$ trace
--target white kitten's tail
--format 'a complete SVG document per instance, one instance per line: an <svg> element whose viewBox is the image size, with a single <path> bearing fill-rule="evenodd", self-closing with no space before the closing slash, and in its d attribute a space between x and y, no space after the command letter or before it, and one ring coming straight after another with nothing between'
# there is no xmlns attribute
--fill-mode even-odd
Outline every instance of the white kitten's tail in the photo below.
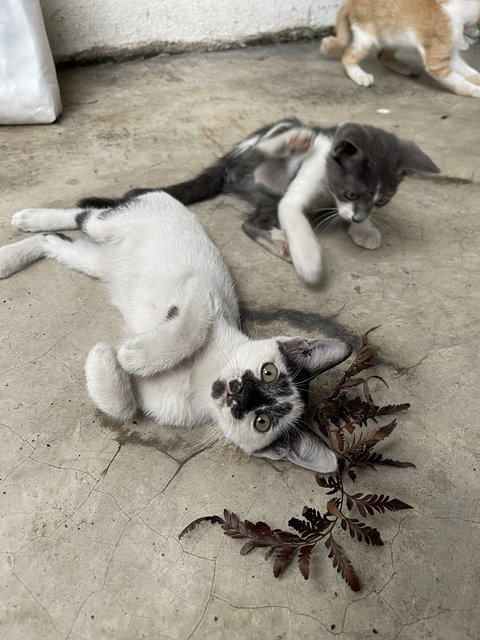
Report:
<svg viewBox="0 0 480 640"><path fill-rule="evenodd" d="M342 54L349 44L351 39L350 23L348 15L349 15L350 3L346 2L340 9L337 15L335 32L336 30L336 35L325 38L321 41L320 51L326 55L341 56Z"/></svg>

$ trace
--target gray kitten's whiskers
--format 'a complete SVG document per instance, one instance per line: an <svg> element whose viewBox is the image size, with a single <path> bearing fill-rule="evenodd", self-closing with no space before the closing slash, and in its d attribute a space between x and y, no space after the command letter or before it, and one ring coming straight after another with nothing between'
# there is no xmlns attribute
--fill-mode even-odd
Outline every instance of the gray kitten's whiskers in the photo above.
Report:
<svg viewBox="0 0 480 640"><path fill-rule="evenodd" d="M292 117L259 129L238 144L228 153L191 180L163 188L186 205L212 198L222 193L232 195L246 202L252 211L243 226L244 231L264 248L284 258L288 253L299 276L308 283L319 282L322 272L321 248L309 219L310 211L335 208L339 217L350 223L348 233L355 244L369 250L380 247L381 235L369 218L375 206L381 206L391 200L405 176L420 172L439 172L438 168L415 143L374 127L350 122L330 127L309 126ZM158 189L133 189L121 199L89 198L80 203L87 206L110 207L129 201L140 194Z"/></svg>

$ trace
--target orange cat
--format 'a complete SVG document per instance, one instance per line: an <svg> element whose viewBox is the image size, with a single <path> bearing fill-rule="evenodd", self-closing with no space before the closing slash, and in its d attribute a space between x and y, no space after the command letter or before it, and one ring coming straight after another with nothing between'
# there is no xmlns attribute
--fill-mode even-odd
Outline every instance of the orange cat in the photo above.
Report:
<svg viewBox="0 0 480 640"><path fill-rule="evenodd" d="M463 33L464 25L474 25L480 17L480 0L347 0L338 13L336 25L336 35L322 40L321 51L326 54L341 55L342 63L348 76L358 85L367 87L373 84L373 76L362 70L358 63L366 57L372 47L378 48L380 61L394 71L406 75L415 75L410 67L396 58L394 54L397 49L414 48L420 52L427 72L443 85L458 95L480 97L480 74L461 59L458 51L464 43Z"/></svg>

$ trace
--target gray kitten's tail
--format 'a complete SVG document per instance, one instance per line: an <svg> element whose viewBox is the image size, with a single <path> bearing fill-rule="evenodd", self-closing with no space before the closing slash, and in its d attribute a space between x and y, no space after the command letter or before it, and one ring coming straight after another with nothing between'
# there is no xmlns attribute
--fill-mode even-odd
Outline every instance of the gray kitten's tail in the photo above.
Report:
<svg viewBox="0 0 480 640"><path fill-rule="evenodd" d="M337 35L324 38L321 43L320 51L326 55L340 56L348 46L351 38L350 25L348 16L349 12L349 2L346 2L340 9L337 15L335 31Z"/></svg>
<svg viewBox="0 0 480 640"><path fill-rule="evenodd" d="M226 165L224 159L220 159L217 163L206 169L193 179L183 182L165 187L147 188L138 188L127 192L123 197L118 199L91 197L80 200L78 206L82 208L111 208L124 204L137 197L146 193L160 191L164 191L176 199L184 205L188 205L213 198L222 193L223 189L226 170Z"/></svg>

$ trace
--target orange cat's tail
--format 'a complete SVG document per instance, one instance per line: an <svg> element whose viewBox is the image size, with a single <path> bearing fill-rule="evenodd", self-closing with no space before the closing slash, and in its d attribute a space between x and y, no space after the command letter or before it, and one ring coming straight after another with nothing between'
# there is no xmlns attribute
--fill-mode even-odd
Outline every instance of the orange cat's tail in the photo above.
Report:
<svg viewBox="0 0 480 640"><path fill-rule="evenodd" d="M340 56L349 44L351 37L349 17L349 2L346 2L340 9L337 15L336 24L336 35L325 38L322 40L320 48L321 52L328 55Z"/></svg>

